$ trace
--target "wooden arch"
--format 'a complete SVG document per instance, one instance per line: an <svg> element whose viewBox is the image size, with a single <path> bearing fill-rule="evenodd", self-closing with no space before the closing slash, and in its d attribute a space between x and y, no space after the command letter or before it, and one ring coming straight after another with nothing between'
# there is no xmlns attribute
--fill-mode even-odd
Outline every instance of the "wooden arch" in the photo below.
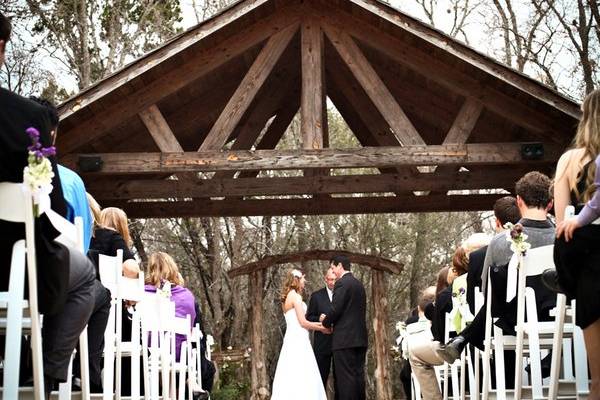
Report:
<svg viewBox="0 0 600 400"><path fill-rule="evenodd" d="M358 264L371 268L371 297L374 311L372 321L374 330L376 363L375 375L377 400L391 400L392 396L389 360L389 340L386 330L388 319L387 283L384 273L399 274L403 268L403 264L379 256L334 250L311 250L306 251L266 256L258 260L235 268L229 271L228 276L232 278L244 275L249 275L249 285L252 322L252 343L253 355L251 361L252 399L262 399L267 397L269 393L264 352L262 328L263 324L263 317L262 302L264 295L264 270L277 264L294 263L312 260L321 260L328 261L335 255L346 255L352 264Z"/></svg>

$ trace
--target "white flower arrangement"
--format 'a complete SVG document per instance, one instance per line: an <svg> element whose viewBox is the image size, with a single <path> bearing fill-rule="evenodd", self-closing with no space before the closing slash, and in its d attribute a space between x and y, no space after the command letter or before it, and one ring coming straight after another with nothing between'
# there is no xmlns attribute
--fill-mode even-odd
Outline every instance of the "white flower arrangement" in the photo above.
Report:
<svg viewBox="0 0 600 400"><path fill-rule="evenodd" d="M26 190L30 191L33 198L34 208L34 215L39 217L41 205L44 201L49 206L49 195L53 188L51 183L54 176L51 162L47 157L55 155L55 149L53 146L46 148L43 147L39 140L40 133L36 128L30 127L26 131L32 142L32 145L28 147L28 165L24 168L23 175L23 180Z"/></svg>
<svg viewBox="0 0 600 400"><path fill-rule="evenodd" d="M396 328L399 334L399 335L396 339L397 346L392 346L392 351L395 355L394 354L394 359L398 359L402 358L406 360L408 359L408 348L406 339L408 335L405 322L400 321L396 323Z"/></svg>
<svg viewBox="0 0 600 400"><path fill-rule="evenodd" d="M519 253L523 255L531 248L531 244L526 241L528 237L523 231L523 226L520 224L513 225L512 223L508 223L503 226L507 230L506 235L507 241L511 242L510 248L513 253Z"/></svg>
<svg viewBox="0 0 600 400"><path fill-rule="evenodd" d="M157 288L157 289L156 293L160 296L165 297L163 298L170 299L171 297L171 284L169 281L165 281L162 286L163 287Z"/></svg>

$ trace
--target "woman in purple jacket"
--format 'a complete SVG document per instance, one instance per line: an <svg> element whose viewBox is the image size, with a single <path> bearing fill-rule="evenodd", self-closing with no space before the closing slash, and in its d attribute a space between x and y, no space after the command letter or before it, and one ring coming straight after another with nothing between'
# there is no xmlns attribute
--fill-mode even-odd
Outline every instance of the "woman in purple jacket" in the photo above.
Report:
<svg viewBox="0 0 600 400"><path fill-rule="evenodd" d="M148 264L148 270L145 281L145 291L154 293L159 289L163 290L170 285L170 298L175 304L175 313L177 317L185 317L190 314L190 327L191 329L196 316L194 304L195 300L192 292L185 288L183 279L180 274L177 265L171 256L163 252L156 252L149 257ZM181 344L184 340L184 336L178 334L176 337L176 360L179 360ZM169 285L166 285L168 281Z"/></svg>

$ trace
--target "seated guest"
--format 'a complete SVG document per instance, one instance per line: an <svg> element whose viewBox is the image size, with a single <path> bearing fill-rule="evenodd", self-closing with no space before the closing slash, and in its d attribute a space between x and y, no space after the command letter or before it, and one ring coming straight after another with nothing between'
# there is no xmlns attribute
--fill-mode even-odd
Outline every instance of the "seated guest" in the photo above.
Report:
<svg viewBox="0 0 600 400"><path fill-rule="evenodd" d="M434 302L424 302L427 297L424 291L418 306L420 312L429 322L421 318L417 323L411 324L411 328L406 327L410 335L408 339L408 352L410 365L421 387L422 394L425 399L438 400L442 398L433 366L443 365L444 360L438 356L436 350L445 339L445 326L446 314L452 310L452 301L451 284L454 277L450 267L444 267L439 271Z"/></svg>
<svg viewBox="0 0 600 400"><path fill-rule="evenodd" d="M549 192L551 181L547 176L538 172L530 172L521 178L516 184L517 205L522 216L519 222L523 227L523 232L528 236L527 241L533 248L554 244L555 227L547 217L547 211L552 205L552 200ZM514 329L516 322L516 299L506 304L507 265L513 254L506 233L499 233L491 241L486 253L482 279L485 283L489 272L494 288L492 302L492 315L499 318L495 325L500 327L508 334L514 334ZM438 355L451 364L457 359L468 342L482 349L485 335L485 320L486 306L477 313L472 323L457 336L438 349ZM539 320L549 320L549 310L555 306L555 294L543 286L539 277L529 277L527 284L535 288Z"/></svg>
<svg viewBox="0 0 600 400"><path fill-rule="evenodd" d="M100 220L94 229L90 249L88 255L94 262L98 269L98 255L101 254L115 257L119 249L123 251L123 275L132 278L138 277L139 271L139 266L130 248L132 242L128 226L128 220L124 211L118 208L112 207L104 208L100 213ZM88 195L88 198L92 196Z"/></svg>
<svg viewBox="0 0 600 400"><path fill-rule="evenodd" d="M148 292L155 292L159 289L163 290L166 286L170 286L170 298L175 304L175 315L178 317L185 317L190 314L190 328L192 328L196 317L196 313L194 305L195 301L194 296L188 289L183 286L184 282L181 276L177 265L171 256L163 252L156 252L151 255L148 260L148 267L145 290ZM179 360L181 343L184 341L184 335L176 335L176 359Z"/></svg>
<svg viewBox="0 0 600 400"><path fill-rule="evenodd" d="M45 390L48 394L56 382L65 382L72 353L76 346L80 334L86 325L91 314L94 303L93 294L94 278L93 267L79 251L72 251L54 241L58 233L44 214L35 219L35 242L38 265L38 300L40 312L44 314L44 321L42 330L43 344L43 361ZM39 131L41 145L48 148L51 144L51 119L46 108L0 87L0 173L0 182L23 182L23 169L28 163L28 148L32 143L26 132L27 128L34 127ZM8 290L12 247L15 242L25 237L23 224L0 221L0 262L4 267L0 269L0 290ZM65 218L67 207L62 193L61 184L54 157L49 157L54 173L53 190L50 194L51 208ZM0 13L0 67L4 62L6 46L10 36L11 28L9 19Z"/></svg>
<svg viewBox="0 0 600 400"><path fill-rule="evenodd" d="M467 303L472 314L476 314L475 305L475 287L480 288L483 293L481 279L485 257L489 243L489 239L487 239L487 243L478 249L472 251L469 255L469 273L467 276ZM515 224L520 220L521 216L514 197L510 196L505 196L495 201L493 208L495 219L495 230L497 234L504 231L504 224L509 223Z"/></svg>
<svg viewBox="0 0 600 400"><path fill-rule="evenodd" d="M110 311L110 293L97 279L93 287L94 300L94 307L88 323L88 339L90 382L90 390L95 393L102 393L102 356L104 348L104 332L106 328ZM92 229L92 217L87 198L84 183L77 173L58 164L58 169L64 196L67 206L67 219L74 223L75 217L81 217L83 222L84 236L84 247L87 252ZM51 117L52 130L51 134L53 145L58 133L59 116L55 107L50 101L33 97L29 98L47 109ZM73 373L77 378L80 374L79 355L77 355L73 367Z"/></svg>

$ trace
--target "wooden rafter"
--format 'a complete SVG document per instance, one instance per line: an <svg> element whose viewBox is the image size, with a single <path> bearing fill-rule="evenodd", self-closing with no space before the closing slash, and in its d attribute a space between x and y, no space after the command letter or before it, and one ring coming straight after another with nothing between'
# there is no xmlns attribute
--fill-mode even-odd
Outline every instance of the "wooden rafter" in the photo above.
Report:
<svg viewBox="0 0 600 400"><path fill-rule="evenodd" d="M298 17L292 14L283 13L257 22L247 29L225 40L218 45L200 52L194 57L184 62L181 66L166 73L159 79L153 81L135 91L135 93L124 97L104 109L101 116L92 116L70 129L68 133L59 138L59 143L62 155L76 150L80 146L93 141L108 133L114 127L137 114L140 110L145 109L197 79L220 66L285 28L291 25L297 25ZM105 118L108 114L111 118Z"/></svg>
<svg viewBox="0 0 600 400"><path fill-rule="evenodd" d="M368 197L293 199L241 200L237 199L181 201L165 202L136 202L126 203L117 201L113 202L105 201L106 206L113 205L123 208L130 218L150 218L221 216L266 216L348 214L429 212L490 210L497 199L506 194L493 194L477 195L423 196L419 197L412 196Z"/></svg>
<svg viewBox="0 0 600 400"><path fill-rule="evenodd" d="M340 56L348 66L371 100L388 123L402 144L403 145L417 145L424 144L423 140L394 98L355 42L346 33L335 28L324 24L323 29Z"/></svg>
<svg viewBox="0 0 600 400"><path fill-rule="evenodd" d="M454 172L443 174L423 174L417 177L411 174L380 174L295 177L202 179L192 182L173 180L113 180L102 182L91 181L86 187L98 199L141 199L194 198L295 195L368 193L383 193L425 191L436 191L488 189L510 188L527 170L522 168L506 167L505 170L493 171L494 179L490 180L488 171Z"/></svg>
<svg viewBox="0 0 600 400"><path fill-rule="evenodd" d="M385 54L396 62L407 67L416 72L421 74L454 92L465 97L473 96L482 102L484 106L497 114L533 131L547 134L548 139L553 140L553 135L546 133L555 131L564 125L564 121L558 121L509 96L489 85L484 85L475 78L435 58L421 49L407 44L383 31L378 30L343 12L336 10L335 19L325 15L327 23L339 29L344 29L348 34L375 49Z"/></svg>
<svg viewBox="0 0 600 400"><path fill-rule="evenodd" d="M488 74L512 86L525 89L530 95L578 119L580 112L576 105L557 93L544 87L533 79L522 74L517 73L513 69L490 57L483 56L475 50L429 26L394 9L388 5L378 0L348 0L364 10L374 14L380 18L418 37L451 54L459 59L484 71Z"/></svg>
<svg viewBox="0 0 600 400"><path fill-rule="evenodd" d="M294 74L288 69L284 69L280 79L274 79L269 85L267 89L258 100L256 105L249 111L249 115L245 122L238 127L239 133L231 146L231 150L249 150L254 146L258 149L270 149L274 148L276 143L272 140L273 130L277 130L276 136L278 142L297 110L285 113L290 101L297 96L298 74ZM231 178L235 175L235 171L223 171L215 173L213 179ZM259 137L269 119L275 116L264 135L262 140L257 143ZM293 113L284 127L280 127L281 123L281 115ZM275 144L264 146L267 141L274 142Z"/></svg>
<svg viewBox="0 0 600 400"><path fill-rule="evenodd" d="M465 101L453 123L444 140L443 144L447 145L452 144L462 144L466 143L483 109L483 105L478 100L468 96Z"/></svg>
<svg viewBox="0 0 600 400"><path fill-rule="evenodd" d="M396 274L400 274L403 268L403 264L379 256L363 254L339 250L314 250L266 256L259 260L233 268L227 273L231 279L238 276L247 275L280 264L299 263L312 260L330 261L336 255L343 255L347 257L351 263L369 267L375 270Z"/></svg>
<svg viewBox="0 0 600 400"><path fill-rule="evenodd" d="M301 101L301 130L303 149L318 149L323 148L324 129L326 126L326 120L327 116L324 112L325 93L324 74L324 64L323 35L320 27L317 21L313 19L307 19L302 22L301 29L301 60L302 78Z"/></svg>
<svg viewBox="0 0 600 400"><path fill-rule="evenodd" d="M190 171L203 172L226 170L273 170L323 168L363 168L431 165L458 165L529 164L533 165L558 159L560 149L546 148L543 159L526 161L521 157L522 143L474 143L476 144L391 147L378 147L342 150L334 149L304 150L209 151L199 152L171 153L107 153L94 155L103 159L103 165L100 171L91 174L173 173ZM75 155L64 158L66 165L78 169L78 159Z"/></svg>
<svg viewBox="0 0 600 400"><path fill-rule="evenodd" d="M269 39L250 68L232 97L213 126L211 130L199 148L200 151L222 148L228 138L231 134L259 91L298 29L298 24L295 23L290 26L275 34Z"/></svg>
<svg viewBox="0 0 600 400"><path fill-rule="evenodd" d="M282 109L278 113L267 129L263 136L256 147L257 150L274 149L281 139L297 113L299 109L299 97L292 96L289 103ZM259 174L260 170L252 170L250 171L242 171L240 177L244 178L255 177Z"/></svg>
<svg viewBox="0 0 600 400"><path fill-rule="evenodd" d="M462 144L466 143L483 109L482 103L475 99L470 97L465 100L443 142L444 145L457 144ZM456 170L457 166L440 166L435 170L435 175L441 178L441 176L449 171ZM439 192L434 191L434 194Z"/></svg>
<svg viewBox="0 0 600 400"><path fill-rule="evenodd" d="M154 103L153 105L139 113L140 118L148 130L161 152L182 152L184 151L159 109Z"/></svg>

